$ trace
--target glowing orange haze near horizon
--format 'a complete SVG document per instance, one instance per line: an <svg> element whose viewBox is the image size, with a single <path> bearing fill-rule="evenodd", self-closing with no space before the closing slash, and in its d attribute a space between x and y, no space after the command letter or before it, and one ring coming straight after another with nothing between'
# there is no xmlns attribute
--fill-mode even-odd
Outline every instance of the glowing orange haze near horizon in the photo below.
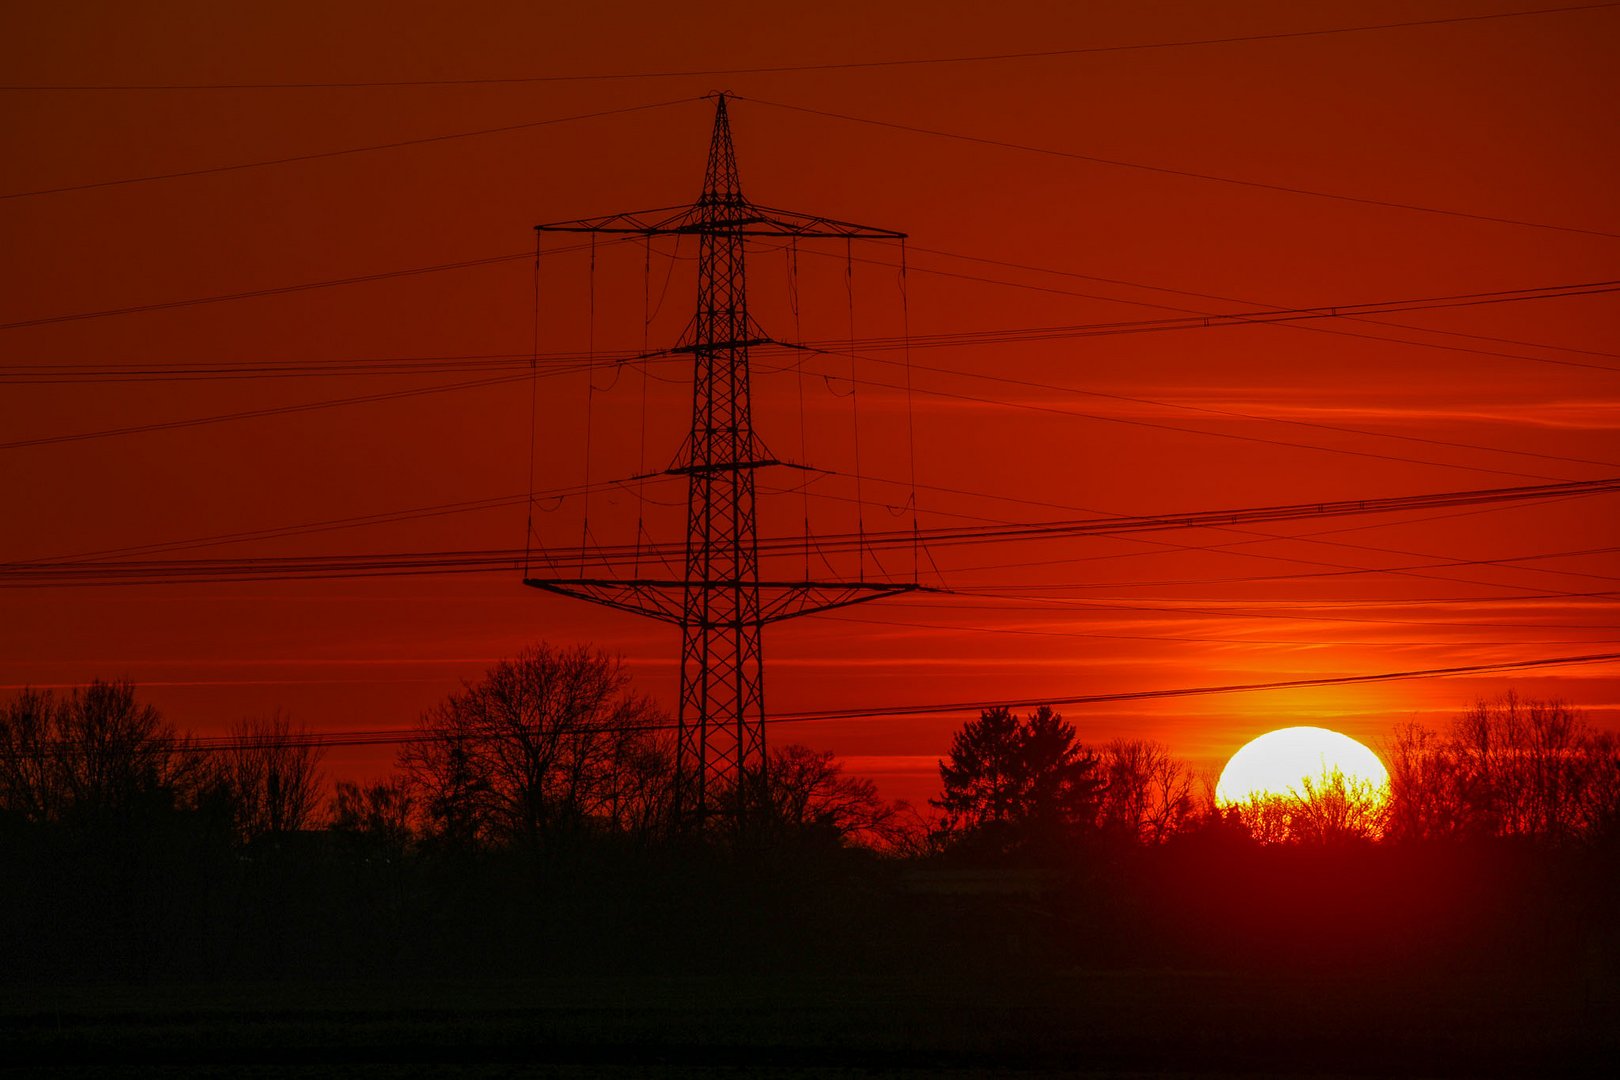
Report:
<svg viewBox="0 0 1620 1080"><path fill-rule="evenodd" d="M1425 297L1613 279L1620 260L1613 56L1620 16L1609 10L1319 37L964 64L612 81L307 90L5 93L0 194L368 146L689 97L668 109L250 169L0 201L5 259L0 322L240 292L525 251L534 223L686 202L696 197L713 110L698 95L730 88L743 188L755 201L909 232L905 310L897 268L800 247L796 330L786 252L762 243L750 256L751 307L778 337L848 338L852 264L856 336L1034 327ZM796 534L808 509L818 534L854 529L857 493L870 529L908 527L913 459L921 527L1224 508L1507 486L1620 474L1614 299L1597 295L1341 320L912 350L910 405L898 351L857 359L861 480L796 472L762 476L761 533ZM1613 497L1517 507L940 550L919 577L994 597L916 596L767 630L767 706L772 712L886 703L1025 699L1489 663L1614 650ZM628 14L513 4L474 21L455 12L288 3L260 17L229 7L14 11L0 50L11 84L354 81L719 68L981 54L1234 36L1482 13L1458 3L1111 4L820 5L791 13L690 13L644 3ZM678 641L668 628L523 589L512 576L4 592L0 685L57 685L128 676L179 726L208 733L279 706L313 729L399 727L492 662L536 640L594 642L629 659L639 687L673 705ZM504 496L525 490L530 461L530 387L518 383L125 436L0 450L0 561L36 559ZM0 364L183 363L527 354L533 345L533 267L520 260L339 287L0 331ZM1615 726L1614 667L1066 708L1084 739L1155 737L1211 773L1244 741L1275 727L1320 723L1375 746L1399 720L1439 723L1479 695L1559 696ZM0 410L6 442L444 384L479 373L6 386ZM566 488L584 480L587 414L593 482L666 466L690 417L685 369L652 365L643 451L639 372L540 383L535 487ZM585 255L550 255L541 270L543 351L635 349L675 341L693 309L690 245L600 249L593 306ZM778 456L853 475L856 463L848 358L813 356L800 375L781 354L755 357L755 426ZM177 552L172 557L500 548L523 543L525 507L504 507ZM834 750L891 796L925 799L959 716L807 723L771 735ZM753 98L1195 173L1598 231L1598 235L1367 205L995 147L781 111ZM652 536L680 538L680 484L593 496L589 535L605 544L634 539L638 504ZM537 503L537 532L549 547L578 547L585 505ZM377 775L387 751L333 751L331 774ZM863 569L909 579L910 553ZM893 262L893 247L856 245L856 259Z"/></svg>

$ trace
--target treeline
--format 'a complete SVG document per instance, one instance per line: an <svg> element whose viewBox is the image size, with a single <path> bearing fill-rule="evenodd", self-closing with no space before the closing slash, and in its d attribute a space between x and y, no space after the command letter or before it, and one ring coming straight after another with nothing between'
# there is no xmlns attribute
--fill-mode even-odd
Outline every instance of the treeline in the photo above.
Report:
<svg viewBox="0 0 1620 1080"><path fill-rule="evenodd" d="M1442 732L1405 725L1382 750L1394 782L1387 803L1330 776L1305 791L1241 807L1217 808L1210 780L1151 740L1116 740L1093 748L1054 710L990 709L958 730L940 763L941 789L927 810L885 801L870 781L846 775L834 755L791 744L771 749L766 775L742 791L710 792L712 803L741 809L701 827L676 819L675 733L669 718L634 688L618 660L590 648L537 647L498 665L424 714L384 780L328 784L320 751L285 715L241 722L222 740L178 734L125 683L100 683L67 692L22 691L0 707L0 978L177 979L526 974L547 971L651 971L957 964L1473 964L1507 961L1499 940L1512 936L1522 963L1613 961L1620 880L1620 758L1614 740L1562 705L1505 698L1477 705ZM1321 920L1360 928L1324 941L1309 928Z"/></svg>
<svg viewBox="0 0 1620 1080"><path fill-rule="evenodd" d="M134 686L126 682L96 682L63 695L27 688L0 708L0 824L91 828L128 827L177 813L194 813L228 822L244 841L266 833L302 830L318 820L323 794L316 750L297 744L298 733L284 715L243 720L233 727L231 749L215 753L174 732L151 705L137 702Z"/></svg>
<svg viewBox="0 0 1620 1080"><path fill-rule="evenodd" d="M1383 832L1391 839L1431 840L1475 836L1518 837L1557 845L1578 842L1612 843L1620 837L1620 740L1613 732L1596 730L1579 712L1558 701L1523 700L1511 692L1494 701L1477 703L1442 732L1411 723L1399 728L1385 754L1391 774L1391 801Z"/></svg>
<svg viewBox="0 0 1620 1080"><path fill-rule="evenodd" d="M1557 701L1527 701L1510 692L1494 701L1480 701L1440 731L1412 722L1399 726L1382 751L1391 775L1388 790L1332 770L1304 778L1291 792L1266 794L1234 806L1217 806L1211 783L1160 744L1143 740L1114 740L1097 749L1078 740L1074 728L1047 706L1019 720L1006 708L988 709L958 732L940 765L943 793L932 803L943 812L932 834L936 847L984 852L1057 851L1088 839L1156 845L1208 830L1233 832L1263 844L1314 845L1380 841L1395 843L1512 839L1550 846L1607 846L1620 841L1620 738L1594 728L1580 713Z"/></svg>
<svg viewBox="0 0 1620 1080"><path fill-rule="evenodd" d="M26 689L0 706L0 824L91 828L181 813L204 817L251 845L262 837L320 829L410 845L539 850L610 835L644 843L691 831L691 822L676 823L675 737L670 717L634 689L620 660L586 647L537 647L501 663L421 716L387 780L327 784L320 749L282 713L244 720L227 737L203 742L175 732L129 683L94 683L62 694ZM1153 740L1115 739L1100 746L1082 743L1072 725L1045 706L1021 718L1006 708L987 709L955 734L940 764L941 793L929 802L937 813L883 800L871 781L846 775L832 753L793 744L772 748L765 777L745 791L708 792L710 806L739 811L761 837L787 831L903 856L1061 851L1084 841L1160 845L1205 829L1245 830L1261 842L1414 841L1513 836L1554 845L1609 842L1620 831L1620 740L1560 702L1529 701L1512 694L1476 704L1442 731L1411 723L1398 727L1381 751L1392 773L1387 793L1330 773L1306 780L1299 790L1237 807L1217 807L1211 780ZM723 813L719 820L734 829L738 814Z"/></svg>
<svg viewBox="0 0 1620 1080"><path fill-rule="evenodd" d="M282 714L239 722L223 740L203 741L175 732L129 683L99 682L63 694L27 689L0 706L0 826L79 829L132 828L178 815L207 821L248 847L264 838L318 830L449 849L554 848L584 839L614 836L645 842L674 833L675 743L671 722L648 699L633 693L621 662L596 650L540 647L498 665L427 712L399 753L392 778L370 783L337 780L328 798L322 751ZM902 844L911 825L901 804L886 804L869 780L846 776L833 754L789 744L771 751L767 779L745 815L763 830L798 830L877 847ZM710 792L714 805L731 806L737 793Z"/></svg>
<svg viewBox="0 0 1620 1080"><path fill-rule="evenodd" d="M99 683L66 692L23 691L0 704L0 980L284 978L313 976L522 975L561 970L698 970L747 956L760 963L785 950L804 963L865 924L832 896L847 887L867 890L874 849L897 849L913 831L904 807L882 801L870 780L847 776L832 754L792 745L772 749L767 783L752 790L743 828L692 829L674 822L674 733L667 717L632 689L620 662L595 650L540 647L499 665L422 716L389 777L374 782L327 781L320 750L285 716L242 722L225 738L203 739L177 732L126 683ZM823 927L814 942L781 927Z"/></svg>

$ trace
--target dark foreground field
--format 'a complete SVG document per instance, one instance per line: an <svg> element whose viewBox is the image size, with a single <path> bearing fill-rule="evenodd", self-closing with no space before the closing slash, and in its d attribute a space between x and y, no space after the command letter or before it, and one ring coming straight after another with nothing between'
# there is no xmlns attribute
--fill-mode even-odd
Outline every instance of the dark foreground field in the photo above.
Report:
<svg viewBox="0 0 1620 1080"><path fill-rule="evenodd" d="M0 848L0 1066L44 1076L810 1077L1161 1076L1620 1076L1620 853L1608 848L1553 849L1517 843L1292 847L1214 832L1167 845L1078 848L1044 864L952 854L892 860L808 835L760 846L586 841L565 849L387 848L359 837L299 836L278 844L237 845L187 820L143 833L16 829Z"/></svg>
<svg viewBox="0 0 1620 1080"><path fill-rule="evenodd" d="M46 1076L438 1076L465 1077L956 1076L1543 1076L1579 1072L1608 1075L1620 1046L1620 988L1604 980L1581 985L1435 981L1425 985L1154 971L1048 973L1024 979L1001 974L945 981L932 977L668 978L639 977L472 983L388 984L8 987L0 998L0 1035L6 1065Z"/></svg>

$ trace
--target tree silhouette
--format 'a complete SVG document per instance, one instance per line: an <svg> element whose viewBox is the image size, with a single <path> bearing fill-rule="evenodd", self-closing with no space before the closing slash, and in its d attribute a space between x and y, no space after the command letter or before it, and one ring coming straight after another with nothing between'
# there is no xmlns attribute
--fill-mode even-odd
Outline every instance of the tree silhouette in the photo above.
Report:
<svg viewBox="0 0 1620 1080"><path fill-rule="evenodd" d="M1585 749L1587 775L1579 815L1580 833L1591 840L1620 840L1620 737L1613 732L1594 732L1587 741Z"/></svg>
<svg viewBox="0 0 1620 1080"><path fill-rule="evenodd" d="M1490 701L1481 700L1454 720L1444 735L1411 723L1398 730L1389 751L1392 769L1391 836L1426 840L1458 834L1528 837L1555 844L1610 832L1620 817L1620 758L1613 735L1594 731L1582 715L1560 701L1524 700L1511 692Z"/></svg>
<svg viewBox="0 0 1620 1080"><path fill-rule="evenodd" d="M1468 816L1459 804L1458 767L1452 746L1438 733L1415 722L1409 722L1398 727L1385 752L1391 778L1391 793L1386 836L1396 840L1434 839L1458 835L1468 827Z"/></svg>
<svg viewBox="0 0 1620 1080"><path fill-rule="evenodd" d="M793 830L822 832L835 839L886 848L901 838L903 805L884 802L872 780L844 775L842 763L829 751L818 751L802 745L792 744L771 750L767 778L772 821Z"/></svg>
<svg viewBox="0 0 1620 1080"><path fill-rule="evenodd" d="M1523 701L1511 692L1491 702L1481 701L1454 723L1453 745L1459 780L1468 794L1467 805L1475 814L1474 828L1498 834L1516 834L1548 839L1565 839L1573 834L1579 817L1578 806L1586 781L1580 752L1589 734L1584 719L1559 701Z"/></svg>
<svg viewBox="0 0 1620 1080"><path fill-rule="evenodd" d="M1341 769L1330 767L1315 775L1302 777L1299 786L1284 792L1257 793L1224 810L1261 843L1336 844L1377 839L1384 835L1388 816L1388 790L1361 777L1346 776Z"/></svg>
<svg viewBox="0 0 1620 1080"><path fill-rule="evenodd" d="M92 825L125 819L142 812L193 806L207 787L208 771L204 759L179 740L154 707L137 702L132 683L96 681L63 697L27 688L0 708L0 809L26 821Z"/></svg>
<svg viewBox="0 0 1620 1080"><path fill-rule="evenodd" d="M1315 777L1302 777L1299 802L1294 823L1294 834L1303 840L1325 843L1364 839L1377 839L1383 835L1387 823L1388 787L1365 778L1345 775L1341 769L1332 768Z"/></svg>
<svg viewBox="0 0 1620 1080"><path fill-rule="evenodd" d="M1074 728L1044 704L1020 723L1006 707L987 709L955 735L948 757L938 764L944 789L940 798L930 802L945 812L945 832L1004 849L1069 838L1096 825L1102 785L1097 754L1075 740Z"/></svg>
<svg viewBox="0 0 1620 1080"><path fill-rule="evenodd" d="M397 779L362 786L352 781L337 781L329 810L329 828L335 832L361 837L390 850L403 852L413 837L412 819L415 807L414 800L405 783Z"/></svg>
<svg viewBox="0 0 1620 1080"><path fill-rule="evenodd" d="M543 643L495 666L484 676L430 710L418 724L419 740L404 748L399 760L431 833L460 843L517 842L537 847L562 835L592 828L621 829L650 826L668 804L669 766L668 739L658 729L664 719L648 699L630 693L629 678L619 660L585 646L559 650Z"/></svg>
<svg viewBox="0 0 1620 1080"><path fill-rule="evenodd" d="M230 795L240 837L247 842L266 834L301 830L312 826L319 807L323 777L319 766L325 751L300 742L306 731L300 726L296 728L284 714L277 712L267 717L245 719L233 726L232 734L236 742L220 762L221 778Z"/></svg>
<svg viewBox="0 0 1620 1080"><path fill-rule="evenodd" d="M1120 835L1148 844L1161 843L1190 826L1197 812L1194 773L1184 762L1173 756L1162 743L1141 739L1114 739L1102 749L1102 769L1105 779L1101 816L1104 827Z"/></svg>
<svg viewBox="0 0 1620 1080"><path fill-rule="evenodd" d="M944 789L941 799L929 801L948 815L953 828L972 829L1001 825L1013 819L1017 811L1022 783L1021 726L1011 710L1004 706L983 710L978 720L968 722L954 737L947 759L938 764Z"/></svg>

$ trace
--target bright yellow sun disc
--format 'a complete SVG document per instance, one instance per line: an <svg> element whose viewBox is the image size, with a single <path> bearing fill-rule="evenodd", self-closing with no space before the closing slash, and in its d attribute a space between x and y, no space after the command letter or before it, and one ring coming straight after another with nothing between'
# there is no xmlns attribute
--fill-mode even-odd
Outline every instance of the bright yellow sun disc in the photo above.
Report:
<svg viewBox="0 0 1620 1080"><path fill-rule="evenodd" d="M1218 805L1242 804L1254 797L1297 795L1304 792L1307 779L1314 783L1337 772L1348 783L1359 786L1362 782L1379 791L1388 791L1389 773L1374 751L1348 736L1324 728L1303 726L1270 731L1246 744L1233 755L1222 772L1215 792Z"/></svg>

